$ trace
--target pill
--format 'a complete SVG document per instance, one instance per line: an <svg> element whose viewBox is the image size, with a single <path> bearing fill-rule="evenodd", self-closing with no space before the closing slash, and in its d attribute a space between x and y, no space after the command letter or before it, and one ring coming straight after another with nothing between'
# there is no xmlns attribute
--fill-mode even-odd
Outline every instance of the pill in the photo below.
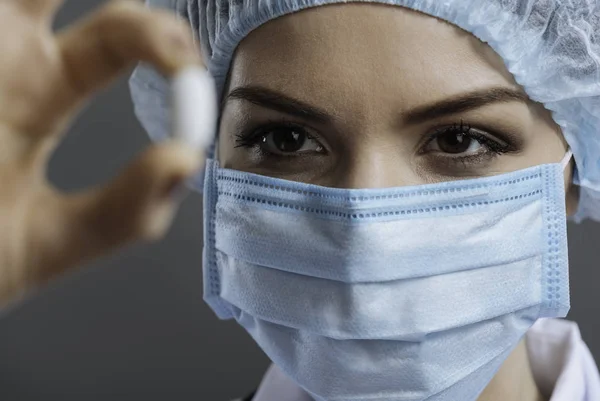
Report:
<svg viewBox="0 0 600 401"><path fill-rule="evenodd" d="M216 86L213 79L207 70L201 67L192 66L184 68L171 79L171 95L172 99L171 112L173 137L199 150L208 151L215 140L218 114Z"/></svg>

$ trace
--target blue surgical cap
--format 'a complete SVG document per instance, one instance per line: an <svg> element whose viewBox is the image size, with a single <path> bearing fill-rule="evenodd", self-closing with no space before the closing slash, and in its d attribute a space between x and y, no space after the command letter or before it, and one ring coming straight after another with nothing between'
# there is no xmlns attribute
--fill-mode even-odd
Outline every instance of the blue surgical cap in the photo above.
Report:
<svg viewBox="0 0 600 401"><path fill-rule="evenodd" d="M502 57L508 69L532 99L543 104L551 112L573 152L576 164L574 183L580 186L580 203L574 221L590 218L600 222L600 92L600 0L362 0L406 7L443 19L464 29L488 44ZM241 40L260 25L275 18L304 9L321 5L347 2L349 0L146 0L149 5L173 10L191 24L209 70L216 81L218 92L222 94L234 50ZM156 140L165 139L169 130L168 97L168 81L146 65L139 65L129 82L137 116L151 137Z"/></svg>

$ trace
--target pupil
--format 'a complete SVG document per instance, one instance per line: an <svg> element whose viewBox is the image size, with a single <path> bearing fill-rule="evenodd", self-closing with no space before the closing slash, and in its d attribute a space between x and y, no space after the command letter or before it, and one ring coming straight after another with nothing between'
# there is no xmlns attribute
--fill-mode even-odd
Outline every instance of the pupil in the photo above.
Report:
<svg viewBox="0 0 600 401"><path fill-rule="evenodd" d="M292 130L282 130L278 131L274 131L272 139L274 144L279 151L284 152L293 152L297 151L302 148L304 144L306 139L306 135L300 132Z"/></svg>
<svg viewBox="0 0 600 401"><path fill-rule="evenodd" d="M454 153L454 154L466 152L470 146L471 142L471 138L466 136L462 133L456 134L448 133L450 134L443 135L438 138L438 145L441 150L446 153Z"/></svg>

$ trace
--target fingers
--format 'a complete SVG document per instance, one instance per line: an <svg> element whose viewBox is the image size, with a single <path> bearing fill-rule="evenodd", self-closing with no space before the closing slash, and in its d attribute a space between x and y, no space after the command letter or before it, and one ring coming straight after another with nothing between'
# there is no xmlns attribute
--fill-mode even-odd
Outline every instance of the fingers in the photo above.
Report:
<svg viewBox="0 0 600 401"><path fill-rule="evenodd" d="M182 192L185 188L185 180L198 170L204 159L196 152L178 143L169 143L158 146L153 146L134 162L118 177L111 183L103 187L81 194L64 197L54 197L54 210L49 212L48 196L44 196L44 207L40 208L39 215L33 225L37 238L34 245L36 257L41 259L30 264L44 269L34 273L36 283L41 284L70 268L90 259L100 256L124 245L139 240L149 241L159 239L166 233L182 198Z"/></svg>
<svg viewBox="0 0 600 401"><path fill-rule="evenodd" d="M58 40L67 73L67 82L74 91L64 94L72 97L67 99L70 104L78 102L109 82L138 61L149 62L165 75L170 76L185 66L191 64L202 64L200 56L193 41L193 35L188 24L177 19L169 12L152 10L143 6L137 1L114 0L98 12L58 35Z"/></svg>
<svg viewBox="0 0 600 401"><path fill-rule="evenodd" d="M61 7L65 0L17 0L18 5L28 13L36 17L36 18L40 18L46 21L51 21L53 17L57 10Z"/></svg>

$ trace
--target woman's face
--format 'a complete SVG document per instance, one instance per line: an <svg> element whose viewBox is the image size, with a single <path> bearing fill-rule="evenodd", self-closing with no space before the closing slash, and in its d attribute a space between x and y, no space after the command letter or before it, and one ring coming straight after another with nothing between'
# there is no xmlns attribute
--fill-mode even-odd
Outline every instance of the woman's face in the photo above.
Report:
<svg viewBox="0 0 600 401"><path fill-rule="evenodd" d="M222 167L325 186L343 188L376 188L414 185L500 174L540 164L560 162L567 148L560 130L544 107L531 101L507 70L502 60L491 48L468 33L438 19L396 6L350 3L313 8L272 20L251 33L241 42L234 56L227 85L219 134L219 159ZM567 197L568 212L574 212L577 192L570 188ZM569 167L565 174L566 182L570 182L571 172Z"/></svg>

